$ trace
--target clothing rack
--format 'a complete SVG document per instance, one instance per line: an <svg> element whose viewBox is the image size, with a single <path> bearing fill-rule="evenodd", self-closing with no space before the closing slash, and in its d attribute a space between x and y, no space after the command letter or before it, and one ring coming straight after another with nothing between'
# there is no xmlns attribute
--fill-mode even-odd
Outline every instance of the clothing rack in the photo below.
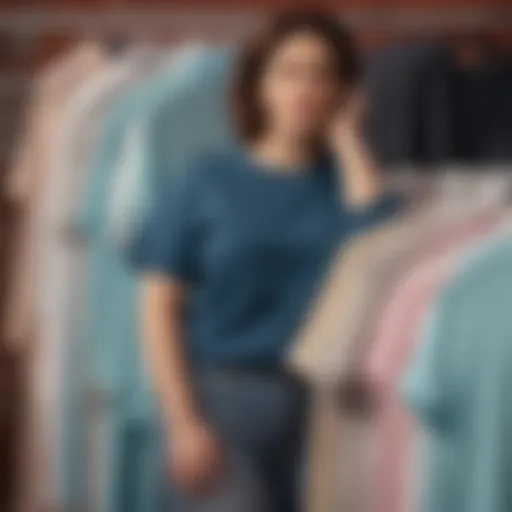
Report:
<svg viewBox="0 0 512 512"><path fill-rule="evenodd" d="M205 31L209 33L243 33L260 23L267 11L252 9L239 9L235 10L204 8L130 8L126 7L99 11L92 9L15 9L4 10L0 17L0 31L14 35L33 36L47 33L100 35L117 32L141 34L148 29L172 31L174 33L193 33ZM488 31L510 30L512 26L512 7L466 8L373 8L347 9L338 15L357 31L376 31L394 34L415 34L419 31L434 34L461 32L469 30Z"/></svg>

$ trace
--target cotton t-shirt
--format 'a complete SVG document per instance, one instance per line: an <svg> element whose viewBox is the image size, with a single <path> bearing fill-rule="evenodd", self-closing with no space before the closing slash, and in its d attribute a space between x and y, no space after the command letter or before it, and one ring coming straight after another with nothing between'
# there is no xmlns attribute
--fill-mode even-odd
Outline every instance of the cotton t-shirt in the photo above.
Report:
<svg viewBox="0 0 512 512"><path fill-rule="evenodd" d="M401 200L395 196L385 196L364 211L351 211L340 202L339 174L330 158L320 159L304 169L280 171L268 168L258 163L244 151L236 149L201 159L179 175L162 196L131 252L132 262L144 273L158 274L177 279L187 285L189 290L186 315L185 336L192 365L223 366L275 367L280 365L283 354L291 341L328 267L329 260L344 239L393 214L399 207Z"/></svg>
<svg viewBox="0 0 512 512"><path fill-rule="evenodd" d="M510 434L512 430L512 410L510 396L510 376L512 372L512 345L510 341L512 322L510 307L512 300L512 274L510 267L512 248L509 229L492 238L487 238L464 255L451 279L447 282L421 330L420 340L403 377L400 390L407 405L421 425L422 443L426 451L422 461L424 477L422 485L423 495L420 510L427 512L506 512L512 510L512 451L510 447Z"/></svg>

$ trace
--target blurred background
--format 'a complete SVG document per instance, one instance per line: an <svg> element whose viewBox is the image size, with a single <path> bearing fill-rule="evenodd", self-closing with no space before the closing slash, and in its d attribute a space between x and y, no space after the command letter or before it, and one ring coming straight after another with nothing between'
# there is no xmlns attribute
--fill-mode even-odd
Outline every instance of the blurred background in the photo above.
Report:
<svg viewBox="0 0 512 512"><path fill-rule="evenodd" d="M21 229L33 214L29 204L43 182L27 184L27 174L19 166L33 166L55 155L59 135L49 135L58 117L54 104L66 108L73 88L77 89L96 73L93 51L88 73L88 45L98 45L111 62L141 58L150 70L156 60L184 45L234 43L254 29L269 12L312 6L342 17L354 31L365 55L365 86L372 103L366 132L374 150L388 170L409 166L427 174L432 166L449 164L464 165L478 174L486 164L508 167L512 158L512 5L509 0L267 0L174 0L169 2L146 0L61 0L0 0L0 239L0 309L4 323L12 322L12 289L20 258ZM43 508L45 489L44 479L52 470L51 449L33 452L31 443L48 448L46 441L34 441L31 432L41 414L40 384L47 381L36 362L52 356L37 354L33 341L37 337L27 319L18 320L18 325L2 331L0 342L0 510L32 512L55 509ZM84 51L84 70L71 72L73 55ZM77 145L72 151L90 151L90 141L81 148ZM35 287L29 287L25 294L36 295ZM34 116L39 116L39 126L34 129ZM40 145L27 156L26 148ZM115 510L91 507L94 512ZM72 155L69 162L85 157ZM100 394L91 401L106 399ZM107 103L97 113L107 111Z"/></svg>

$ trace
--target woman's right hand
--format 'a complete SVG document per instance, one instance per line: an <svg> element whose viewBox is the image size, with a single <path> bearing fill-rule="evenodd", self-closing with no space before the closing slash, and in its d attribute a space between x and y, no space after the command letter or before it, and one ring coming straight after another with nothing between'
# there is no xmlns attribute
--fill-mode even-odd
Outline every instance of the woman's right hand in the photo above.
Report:
<svg viewBox="0 0 512 512"><path fill-rule="evenodd" d="M169 455L170 470L173 482L183 494L200 497L211 492L221 484L226 469L223 449L214 432L204 422L197 420L192 420L173 426L170 440Z"/></svg>

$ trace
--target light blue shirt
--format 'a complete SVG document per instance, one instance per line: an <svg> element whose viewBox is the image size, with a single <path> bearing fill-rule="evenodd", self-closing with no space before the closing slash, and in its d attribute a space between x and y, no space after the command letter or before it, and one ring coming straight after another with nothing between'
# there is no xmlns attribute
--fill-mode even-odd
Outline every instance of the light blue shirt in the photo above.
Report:
<svg viewBox="0 0 512 512"><path fill-rule="evenodd" d="M107 465L105 488L109 490L103 510L119 510L122 488L130 485L149 488L157 483L154 477L155 458L147 462L146 469L142 472L147 482L122 482L125 452L124 437L127 425L140 424L155 425L157 421L156 412L143 366L138 335L135 275L125 263L122 251L114 242L108 221L109 201L116 167L127 131L142 118L149 119L148 138L155 143L147 152L148 158L145 167L149 184L165 179L163 174L172 174L179 171L178 167L190 157L202 152L205 138L193 138L194 128L179 129L186 122L198 124L197 133L216 135L216 127L224 122L212 114L221 110L205 108L209 101L215 105L219 100L220 88L214 84L225 83L227 66L222 69L209 63L219 61L229 62L228 52L204 47L191 53L189 58L181 59L161 72L154 73L120 95L111 106L102 127L98 145L93 154L88 183L76 216L76 229L82 236L86 245L91 274L86 301L86 318L82 335L86 345L86 357L79 363L86 366L85 395L92 390L100 393L106 401L109 413L104 430L109 453L104 454ZM65 441L64 456L67 460L64 472L65 502L73 505L79 502L84 477L81 473L84 462L77 450L84 426L83 409L76 401L68 404L69 414L73 417ZM147 491L140 499L148 504L154 497L154 493ZM168 132L162 134L157 127L163 124L169 128ZM148 114L159 112L156 122ZM159 135L158 143L152 139L152 132ZM147 202L152 192L148 184ZM138 510L151 510L148 505Z"/></svg>
<svg viewBox="0 0 512 512"><path fill-rule="evenodd" d="M512 510L512 403L511 396L512 356L512 270L512 242L507 235L475 249L462 263L461 267L445 288L436 303L425 327L421 341L404 378L402 390L407 403L422 425L428 457L425 469L423 512L507 512Z"/></svg>
<svg viewBox="0 0 512 512"><path fill-rule="evenodd" d="M208 108L208 104L217 105L222 92L217 84L226 82L227 66L220 67L211 63L228 62L226 52L206 48L192 54L190 60L180 60L178 69L173 66L167 71L151 78L119 99L113 107L104 128L100 146L96 151L91 171L91 177L79 218L79 224L90 237L91 264L93 269L89 314L91 367L91 384L101 390L126 396L134 393L138 385L145 387L145 377L138 375L141 371L135 301L135 276L125 263L120 249L115 244L107 222L109 193L113 174L127 129L143 117L147 119L148 112L155 114L145 123L149 131L146 135L144 170L141 174L149 183L143 197L150 202L154 186L157 191L167 177L181 170L189 159L209 148L208 133L220 145L217 127L223 123L227 111L216 108ZM194 138L195 132L204 136ZM141 206L140 215L147 209Z"/></svg>

